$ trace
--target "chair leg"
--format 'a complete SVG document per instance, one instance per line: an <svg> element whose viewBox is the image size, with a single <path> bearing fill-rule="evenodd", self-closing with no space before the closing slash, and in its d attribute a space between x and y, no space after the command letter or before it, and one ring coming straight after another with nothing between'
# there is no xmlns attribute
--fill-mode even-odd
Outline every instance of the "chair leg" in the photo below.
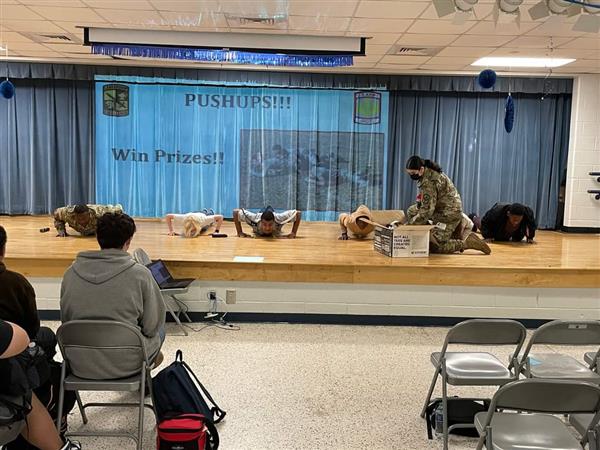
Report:
<svg viewBox="0 0 600 450"><path fill-rule="evenodd" d="M444 362L442 362L442 374L441 372L442 380L442 393L443 415L443 450L448 450L448 442L449 438L448 433L448 412L447 391L447 387L446 368Z"/></svg>
<svg viewBox="0 0 600 450"><path fill-rule="evenodd" d="M163 299L166 307L168 311L173 318L184 334L185 336L189 336L187 330L183 326L178 316L173 310L168 300L164 299Z"/></svg>
<svg viewBox="0 0 600 450"><path fill-rule="evenodd" d="M143 434L144 412L144 404L146 380L146 367L142 371L141 377L140 390L139 416L138 422L137 445L137 450L143 450L142 446L143 444Z"/></svg>
<svg viewBox="0 0 600 450"><path fill-rule="evenodd" d="M429 403L435 387L439 373L439 369L437 366L435 369L433 378L426 398L420 415L422 419L423 418L425 417L426 410Z"/></svg>
<svg viewBox="0 0 600 450"><path fill-rule="evenodd" d="M83 423L86 424L88 423L88 419L85 410L84 406L79 393L78 391L75 391L76 399L82 418Z"/></svg>
<svg viewBox="0 0 600 450"><path fill-rule="evenodd" d="M61 366L61 371L59 389L58 409L57 414L57 430L60 435L62 424L63 409L64 397L64 381L66 374L66 364L64 361Z"/></svg>

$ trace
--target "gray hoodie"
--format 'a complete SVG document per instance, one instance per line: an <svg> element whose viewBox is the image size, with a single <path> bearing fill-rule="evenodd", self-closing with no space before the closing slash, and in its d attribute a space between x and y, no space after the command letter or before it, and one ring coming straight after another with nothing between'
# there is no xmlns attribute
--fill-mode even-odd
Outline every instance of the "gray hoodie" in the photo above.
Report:
<svg viewBox="0 0 600 450"><path fill-rule="evenodd" d="M134 261L127 252L116 249L80 252L72 265L65 273L62 281L60 306L61 312L61 319L63 323L73 320L112 320L127 323L137 327L145 338L145 343L148 355L152 360L158 353L162 344L158 331L165 326L165 307L160 290L148 268ZM105 375L107 379L132 376L134 368L131 363L127 363L120 355L118 367ZM96 360L94 366L99 365Z"/></svg>

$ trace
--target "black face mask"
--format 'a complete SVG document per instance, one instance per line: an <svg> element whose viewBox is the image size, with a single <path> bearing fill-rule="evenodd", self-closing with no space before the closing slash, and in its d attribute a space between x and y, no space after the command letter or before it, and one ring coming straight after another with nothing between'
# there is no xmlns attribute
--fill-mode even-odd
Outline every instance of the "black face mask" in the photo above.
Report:
<svg viewBox="0 0 600 450"><path fill-rule="evenodd" d="M417 174L411 174L409 175L412 180L417 181L421 179L421 176Z"/></svg>

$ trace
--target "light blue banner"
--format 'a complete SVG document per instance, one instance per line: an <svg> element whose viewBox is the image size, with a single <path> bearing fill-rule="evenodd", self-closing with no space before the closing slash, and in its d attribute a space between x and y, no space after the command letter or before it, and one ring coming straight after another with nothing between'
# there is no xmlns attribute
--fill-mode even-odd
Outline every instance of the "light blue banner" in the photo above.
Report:
<svg viewBox="0 0 600 450"><path fill-rule="evenodd" d="M307 211L306 219L335 220L337 214L365 202L374 209L384 205L385 167L388 121L388 92L335 90L217 87L186 84L180 80L159 80L122 77L96 78L96 202L101 203L121 203L130 215L156 217L169 212L185 212L211 208L229 218L235 207L258 208L271 204L276 209L296 208Z"/></svg>

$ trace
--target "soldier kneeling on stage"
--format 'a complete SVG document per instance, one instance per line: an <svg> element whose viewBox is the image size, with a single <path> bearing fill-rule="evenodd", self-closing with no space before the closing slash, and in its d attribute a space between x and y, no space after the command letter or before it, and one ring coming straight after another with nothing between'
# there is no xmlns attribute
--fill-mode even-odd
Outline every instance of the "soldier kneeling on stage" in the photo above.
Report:
<svg viewBox="0 0 600 450"><path fill-rule="evenodd" d="M83 236L91 236L96 234L96 229L97 219L106 213L124 213L123 209L121 205L114 205L77 204L79 205L61 207L55 210L54 215L54 225L58 233L57 237L64 237L68 236L66 229L66 224Z"/></svg>
<svg viewBox="0 0 600 450"><path fill-rule="evenodd" d="M252 227L255 236L266 237L287 238L294 239L301 221L301 211L293 210L288 210L281 213L276 213L272 207L268 206L258 213L253 213L242 208L233 210L233 218L238 237L252 237L243 232L241 221ZM286 235L281 234L283 226L288 223L294 223L290 233Z"/></svg>

